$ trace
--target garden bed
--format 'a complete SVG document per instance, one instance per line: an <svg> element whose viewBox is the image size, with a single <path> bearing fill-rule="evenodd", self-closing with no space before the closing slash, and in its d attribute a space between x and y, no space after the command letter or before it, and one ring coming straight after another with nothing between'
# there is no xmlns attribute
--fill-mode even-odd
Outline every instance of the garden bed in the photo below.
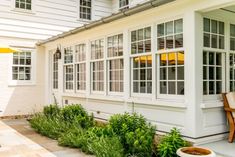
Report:
<svg viewBox="0 0 235 157"><path fill-rule="evenodd" d="M188 145L187 142L182 139L178 130L174 128L170 133L162 137L161 140L154 142L155 131L156 127L146 121L146 120L143 116L136 113L131 114L127 113L113 115L106 124L94 121L93 115L89 115L81 105L69 105L63 108L60 108L55 105L50 105L45 107L43 113L36 113L29 122L36 131L45 136L58 140L59 145L77 148L88 154L93 154L98 157L124 157L128 156L137 157L150 157L154 156L167 157L175 157L177 149Z"/></svg>

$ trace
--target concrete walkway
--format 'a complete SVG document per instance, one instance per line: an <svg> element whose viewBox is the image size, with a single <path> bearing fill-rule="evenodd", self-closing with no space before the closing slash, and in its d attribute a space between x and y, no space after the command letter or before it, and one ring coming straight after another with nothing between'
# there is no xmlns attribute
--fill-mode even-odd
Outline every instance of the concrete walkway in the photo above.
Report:
<svg viewBox="0 0 235 157"><path fill-rule="evenodd" d="M1 144L0 153L0 157L89 157L83 153L78 150L80 149L73 149L65 147L62 147L58 146L57 141L48 138L40 135L37 133L30 127L28 122L24 119L19 119L15 120L4 120L0 121L0 146Z"/></svg>

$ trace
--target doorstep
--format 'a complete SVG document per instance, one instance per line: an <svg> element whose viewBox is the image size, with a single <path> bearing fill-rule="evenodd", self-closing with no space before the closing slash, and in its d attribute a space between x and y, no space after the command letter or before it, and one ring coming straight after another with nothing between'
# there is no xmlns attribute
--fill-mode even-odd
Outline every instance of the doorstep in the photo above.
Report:
<svg viewBox="0 0 235 157"><path fill-rule="evenodd" d="M218 141L205 144L199 145L199 146L208 148L212 150L216 153L217 157L235 157L235 142L231 143L230 143L225 139L223 140Z"/></svg>

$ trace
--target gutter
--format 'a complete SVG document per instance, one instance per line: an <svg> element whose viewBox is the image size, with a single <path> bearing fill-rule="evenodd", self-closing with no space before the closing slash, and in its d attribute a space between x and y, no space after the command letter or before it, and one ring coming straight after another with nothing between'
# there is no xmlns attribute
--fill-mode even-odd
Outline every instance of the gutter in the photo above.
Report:
<svg viewBox="0 0 235 157"><path fill-rule="evenodd" d="M175 1L176 0L151 0L149 1L138 5L129 9L121 11L117 13L111 15L107 17L101 18L100 20L94 21L90 23L66 32L60 34L49 38L48 39L37 42L36 45L39 46L56 40L62 38L69 36L73 34L87 30L98 26L112 22L119 19L125 18L125 17L133 15L146 10L164 5L165 4Z"/></svg>

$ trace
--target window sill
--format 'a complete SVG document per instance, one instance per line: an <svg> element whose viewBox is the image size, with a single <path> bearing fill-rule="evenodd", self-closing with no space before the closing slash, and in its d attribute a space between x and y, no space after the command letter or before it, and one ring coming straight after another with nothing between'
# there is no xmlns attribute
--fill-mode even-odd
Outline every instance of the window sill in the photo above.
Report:
<svg viewBox="0 0 235 157"><path fill-rule="evenodd" d="M78 18L77 21L84 22L84 23L88 23L92 22L92 19L89 20L87 19Z"/></svg>
<svg viewBox="0 0 235 157"><path fill-rule="evenodd" d="M221 100L215 100L213 101L205 101L199 106L203 109L205 109L216 108L223 107L223 101Z"/></svg>
<svg viewBox="0 0 235 157"><path fill-rule="evenodd" d="M33 10L29 10L17 8L13 8L15 9L12 9L12 11L17 13L22 14L35 15L35 12Z"/></svg>
<svg viewBox="0 0 235 157"><path fill-rule="evenodd" d="M12 81L8 83L8 87L12 87L23 86L36 86L36 83L32 81Z"/></svg>

